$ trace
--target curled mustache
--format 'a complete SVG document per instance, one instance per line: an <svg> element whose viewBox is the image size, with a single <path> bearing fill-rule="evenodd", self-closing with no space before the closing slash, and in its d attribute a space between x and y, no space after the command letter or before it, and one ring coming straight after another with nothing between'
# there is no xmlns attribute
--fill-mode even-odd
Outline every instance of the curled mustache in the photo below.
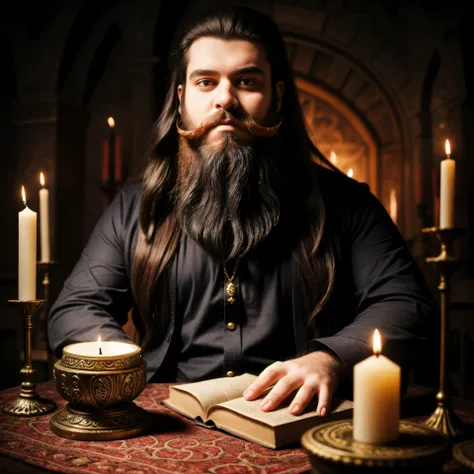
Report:
<svg viewBox="0 0 474 474"><path fill-rule="evenodd" d="M245 129L253 136L262 137L272 137L277 133L282 124L282 118L277 125L270 127L260 126L253 118L248 115L239 120L225 109L220 109L218 112L207 118L203 119L199 125L193 130L186 130L180 126L180 119L177 120L176 125L178 133L183 137L189 140L194 140L200 138L209 130L220 125L226 124Z"/></svg>

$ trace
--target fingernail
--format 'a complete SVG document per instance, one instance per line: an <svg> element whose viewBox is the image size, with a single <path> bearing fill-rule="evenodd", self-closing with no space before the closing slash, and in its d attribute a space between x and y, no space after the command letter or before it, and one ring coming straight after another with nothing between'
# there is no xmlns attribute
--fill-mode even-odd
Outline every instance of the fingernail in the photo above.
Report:
<svg viewBox="0 0 474 474"><path fill-rule="evenodd" d="M295 404L292 405L290 409L290 413L293 414L294 414L299 411L299 405L295 403Z"/></svg>
<svg viewBox="0 0 474 474"><path fill-rule="evenodd" d="M260 408L263 410L269 409L271 407L272 403L273 403L271 399L267 400L262 404Z"/></svg>
<svg viewBox="0 0 474 474"><path fill-rule="evenodd" d="M320 412L321 417L322 416L325 416L327 411L326 408L327 407L323 407Z"/></svg>
<svg viewBox="0 0 474 474"><path fill-rule="evenodd" d="M244 392L243 396L246 397L244 398L250 397L252 396L254 392L252 391L254 390L248 389Z"/></svg>

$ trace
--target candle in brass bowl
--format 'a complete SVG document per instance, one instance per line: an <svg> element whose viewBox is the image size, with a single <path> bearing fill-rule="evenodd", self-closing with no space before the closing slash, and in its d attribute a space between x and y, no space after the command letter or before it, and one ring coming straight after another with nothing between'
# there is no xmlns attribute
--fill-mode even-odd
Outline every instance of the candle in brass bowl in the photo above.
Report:
<svg viewBox="0 0 474 474"><path fill-rule="evenodd" d="M100 337L97 342L85 342L68 345L63 350L62 358L54 364L54 376L58 393L69 402L64 409L52 416L50 423L51 430L62 437L81 440L106 440L123 439L138 435L147 429L150 418L147 411L137 406L133 401L143 390L146 384L145 371L146 363L142 357L140 347L132 343L107 341L100 342Z"/></svg>

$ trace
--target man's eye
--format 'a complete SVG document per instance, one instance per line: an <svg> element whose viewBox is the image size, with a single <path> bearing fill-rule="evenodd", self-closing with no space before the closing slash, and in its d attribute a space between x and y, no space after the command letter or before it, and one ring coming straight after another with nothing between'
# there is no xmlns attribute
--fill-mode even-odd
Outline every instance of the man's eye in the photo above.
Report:
<svg viewBox="0 0 474 474"><path fill-rule="evenodd" d="M210 87L208 86L212 85L212 81L208 80L202 80L197 82L198 86L203 88Z"/></svg>
<svg viewBox="0 0 474 474"><path fill-rule="evenodd" d="M247 87L255 85L255 81L253 79L247 78L241 78L243 79L239 79L239 84Z"/></svg>

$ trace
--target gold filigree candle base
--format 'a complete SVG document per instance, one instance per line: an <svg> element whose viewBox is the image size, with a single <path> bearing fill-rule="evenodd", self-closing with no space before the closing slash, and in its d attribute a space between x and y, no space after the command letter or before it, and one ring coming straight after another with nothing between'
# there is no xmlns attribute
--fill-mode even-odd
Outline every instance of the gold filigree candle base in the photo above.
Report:
<svg viewBox="0 0 474 474"><path fill-rule="evenodd" d="M56 409L56 404L50 400L40 398L38 395L31 397L26 397L20 394L20 395L6 401L2 406L2 411L7 414L19 416L25 416L25 417L41 415L48 413Z"/></svg>
<svg viewBox="0 0 474 474"><path fill-rule="evenodd" d="M2 406L2 411L7 414L26 417L46 414L56 409L56 405L53 401L41 398L36 391L36 384L34 381L35 371L32 365L31 359L32 341L31 342L33 325L32 318L33 314L45 303L45 300L33 300L29 301L13 300L9 300L10 304L14 305L20 314L24 319L25 363L20 372L23 380L21 384L20 394L13 398L6 401Z"/></svg>
<svg viewBox="0 0 474 474"><path fill-rule="evenodd" d="M420 469L425 469L432 474L436 472L441 472L442 466L451 456L451 450L452 446L448 438L423 424L405 421L400 421L400 436L398 440L387 444L379 445L360 443L353 439L353 429L352 420L342 420L319 425L309 430L302 436L301 441L302 446L309 454L314 474L336 474L357 473L361 474L379 472L390 473L401 472L402 468L404 473L419 473Z"/></svg>
<svg viewBox="0 0 474 474"><path fill-rule="evenodd" d="M58 435L66 438L80 440L93 441L97 440L101 441L123 439L139 435L146 431L150 422L150 417L147 411L139 407L133 402L128 402L123 404L101 410L93 410L86 407L75 407L69 403L64 409L52 416L50 423L50 428Z"/></svg>

